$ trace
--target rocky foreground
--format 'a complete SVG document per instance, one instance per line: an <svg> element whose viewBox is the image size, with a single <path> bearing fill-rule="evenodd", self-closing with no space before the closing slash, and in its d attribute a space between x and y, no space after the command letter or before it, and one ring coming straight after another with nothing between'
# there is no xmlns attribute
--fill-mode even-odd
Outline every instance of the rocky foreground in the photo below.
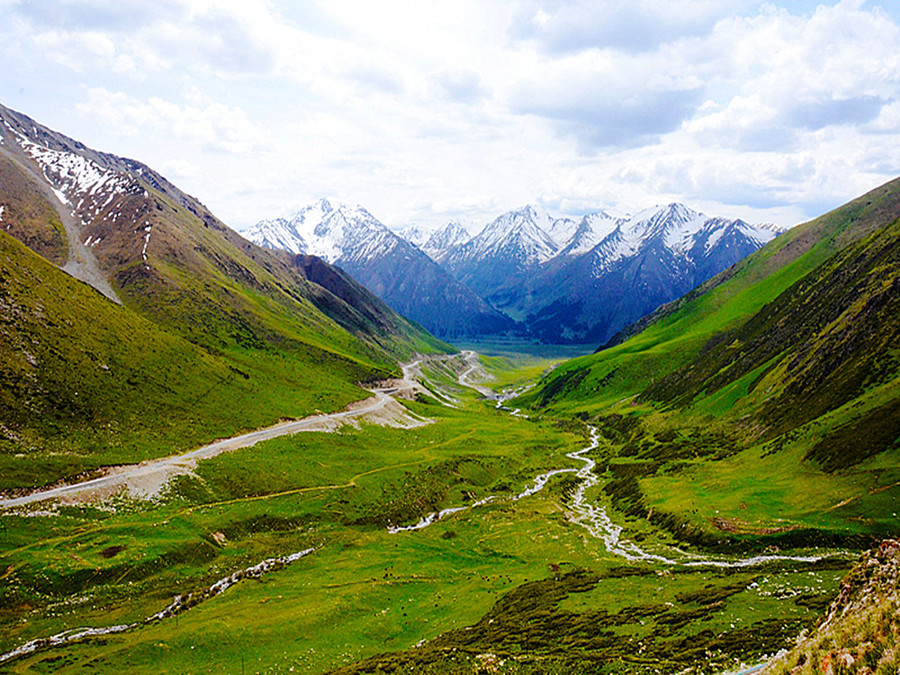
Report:
<svg viewBox="0 0 900 675"><path fill-rule="evenodd" d="M825 675L864 674L896 674L900 668L900 603L897 598L900 584L900 541L886 540L876 549L865 553L842 584L840 593L815 631L799 638L797 646L788 653L776 659L762 671L765 675L821 673Z"/></svg>

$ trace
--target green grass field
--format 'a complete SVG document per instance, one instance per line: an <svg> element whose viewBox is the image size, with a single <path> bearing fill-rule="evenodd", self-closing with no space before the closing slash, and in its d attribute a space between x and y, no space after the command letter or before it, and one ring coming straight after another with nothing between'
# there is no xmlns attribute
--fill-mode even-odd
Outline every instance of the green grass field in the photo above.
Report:
<svg viewBox="0 0 900 675"><path fill-rule="evenodd" d="M432 361L423 368L427 380L451 392L459 407L412 402L409 409L435 422L410 430L365 425L331 434L306 432L202 461L194 475L177 478L160 497L148 503L119 497L94 506L36 506L1 516L0 652L71 628L137 622L165 608L176 595L193 592L197 598L215 581L265 559L317 546L315 553L257 579L247 579L175 616L126 632L39 651L0 666L12 672L344 672L474 672L491 654L504 663L500 672L620 672L716 664L724 667L778 648L810 622L833 594L849 562L843 558L816 564L771 563L759 568L724 570L632 562L607 552L604 543L566 517L576 479L570 473L554 477L544 491L519 501L509 501L545 470L581 467L564 455L587 445L583 424L549 417L525 419L510 416L453 383L455 370ZM617 481L615 449L606 442L594 454L602 481L589 497L625 528L622 536L653 552L691 547L645 517L629 515L627 506L605 488ZM425 529L390 534L390 525L410 525L437 509L467 506L491 494L495 502L454 513ZM517 384L546 364L527 361L521 371L510 370L509 361L486 360L501 382Z"/></svg>

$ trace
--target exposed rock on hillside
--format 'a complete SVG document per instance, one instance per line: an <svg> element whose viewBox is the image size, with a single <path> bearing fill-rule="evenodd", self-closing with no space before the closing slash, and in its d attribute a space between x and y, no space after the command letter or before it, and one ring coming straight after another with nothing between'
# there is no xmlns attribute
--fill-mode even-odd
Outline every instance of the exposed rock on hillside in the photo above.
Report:
<svg viewBox="0 0 900 675"><path fill-rule="evenodd" d="M863 555L841 586L841 591L814 633L800 638L796 647L787 654L774 660L762 671L766 675L797 674L814 674L836 675L897 673L900 665L900 602L897 597L900 584L900 542L888 539L878 548Z"/></svg>

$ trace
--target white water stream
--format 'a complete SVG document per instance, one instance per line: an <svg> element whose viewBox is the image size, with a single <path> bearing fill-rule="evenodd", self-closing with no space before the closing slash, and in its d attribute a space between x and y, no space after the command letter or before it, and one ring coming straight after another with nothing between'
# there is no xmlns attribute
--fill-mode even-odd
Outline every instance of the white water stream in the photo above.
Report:
<svg viewBox="0 0 900 675"><path fill-rule="evenodd" d="M285 566L314 552L317 548L308 548L289 555L267 559L257 564L236 572L219 580L197 596L190 594L186 596L176 596L171 604L159 612L141 621L105 627L85 627L70 629L48 637L34 639L9 652L0 655L0 664L19 658L40 650L64 645L93 637L122 633L178 614L209 598L220 594L244 578L258 578L271 570Z"/></svg>

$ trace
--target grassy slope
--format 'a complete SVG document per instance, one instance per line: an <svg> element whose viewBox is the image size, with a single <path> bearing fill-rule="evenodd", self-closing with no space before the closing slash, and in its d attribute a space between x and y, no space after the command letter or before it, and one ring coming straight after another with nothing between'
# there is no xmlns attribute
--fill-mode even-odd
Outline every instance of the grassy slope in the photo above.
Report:
<svg viewBox="0 0 900 675"><path fill-rule="evenodd" d="M401 317L344 274L331 274L330 284L311 281L305 267L290 256L281 256L251 244L216 218L205 206L142 163L94 150L0 104L0 117L7 128L3 152L33 171L34 179L49 181L57 194L65 196L81 224L81 238L92 241L90 248L109 280L121 291L125 301L195 342L213 346L274 344L280 348L298 341L392 369L396 361L418 350L448 350L449 346L434 339L425 330ZM97 184L89 191L79 191L66 169L55 171L57 165L81 167L75 173L115 175L116 192ZM45 149L43 153L56 158L50 168L39 166L25 150L26 141ZM0 181L0 201L9 186ZM23 240L28 232L13 233Z"/></svg>
<svg viewBox="0 0 900 675"><path fill-rule="evenodd" d="M61 264L65 263L67 256L67 242L62 222L54 209L14 163L6 157L0 155L0 183L3 187L0 197L0 206L4 206L0 224L0 229L25 242L30 248L54 263Z"/></svg>
<svg viewBox="0 0 900 675"><path fill-rule="evenodd" d="M763 672L768 675L809 675L815 673L841 673L845 675L884 675L896 673L900 664L900 608L900 552L897 541L885 541L878 549L866 552L842 584L840 593L816 629L800 640L794 648L771 662Z"/></svg>
<svg viewBox="0 0 900 675"><path fill-rule="evenodd" d="M367 395L354 384L398 374L397 360L450 347L398 315L339 270L315 268L320 284L309 279L312 263L272 254L247 242L209 214L203 206L145 167L94 153L41 127L41 141L134 172L128 188L95 204L87 197L79 218L84 221L82 236L101 243L90 247L124 302L124 307L113 306L84 285L69 278L4 234L0 283L9 307L2 317L0 407L0 490L41 485L106 465L135 462L189 448L214 439L319 410L333 411ZM58 264L65 260L65 239L57 212L16 162L0 157L0 204L4 205L4 230ZM4 149L25 164L30 160L11 145Z"/></svg>
<svg viewBox="0 0 900 675"><path fill-rule="evenodd" d="M93 289L69 277L7 235L0 232L0 302L4 303L0 326L0 398L3 410L0 470L3 489L42 484L101 465L135 461L166 454L313 409L337 409L364 395L352 382L373 377L372 367L311 348L303 361L294 353L262 352L235 347L214 354L167 331L128 309L111 303Z"/></svg>
<svg viewBox="0 0 900 675"><path fill-rule="evenodd" d="M894 181L815 221L796 228L657 316L643 331L609 349L562 365L524 399L555 413L598 415L604 433L619 450L619 459L610 466L616 478L607 488L623 509L650 517L691 541L714 545L761 543L852 541L848 536L885 536L895 532L899 475L897 449L900 362L897 358L900 268L897 258L900 208L900 182Z"/></svg>

